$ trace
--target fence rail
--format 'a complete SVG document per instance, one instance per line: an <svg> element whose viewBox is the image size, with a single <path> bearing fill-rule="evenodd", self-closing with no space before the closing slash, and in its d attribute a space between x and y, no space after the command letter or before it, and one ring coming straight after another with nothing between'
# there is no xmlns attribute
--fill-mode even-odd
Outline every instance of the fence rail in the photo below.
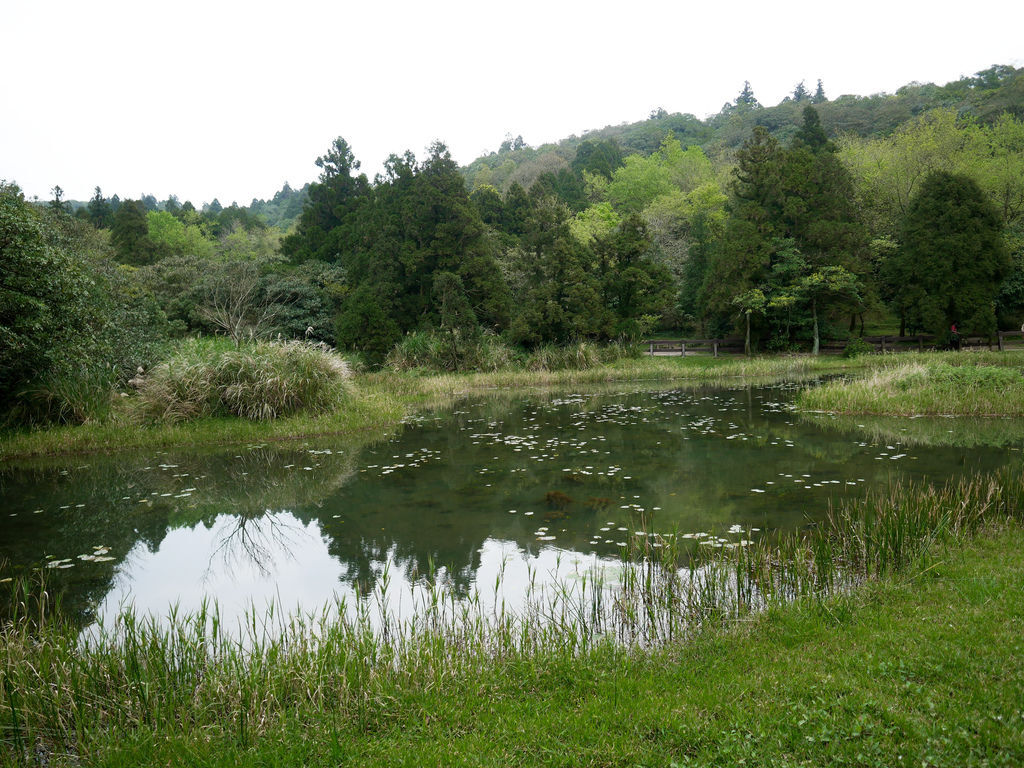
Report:
<svg viewBox="0 0 1024 768"><path fill-rule="evenodd" d="M740 354L744 352L745 341L741 336L704 339L697 338L685 339L650 339L640 342L646 347L649 355L666 355L709 354L717 358L721 353ZM855 337L873 346L875 352L884 353L936 349L937 336L929 334L918 334L910 336L873 336ZM961 337L959 348L987 348L991 350L997 347L1000 352L1010 349L1024 349L1024 333L1020 331L1000 331L992 337L972 336ZM822 340L820 347L822 354L841 354L850 340Z"/></svg>

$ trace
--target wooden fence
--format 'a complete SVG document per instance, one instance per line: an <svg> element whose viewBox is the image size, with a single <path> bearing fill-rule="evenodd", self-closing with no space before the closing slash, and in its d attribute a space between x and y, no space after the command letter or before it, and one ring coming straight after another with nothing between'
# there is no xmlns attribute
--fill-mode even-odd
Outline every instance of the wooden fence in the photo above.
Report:
<svg viewBox="0 0 1024 768"><path fill-rule="evenodd" d="M744 354L744 338L738 337L705 339L649 339L640 343L647 347L648 355L667 355L708 354L717 357L721 354ZM936 349L936 336L928 334L919 334L911 336L874 336L856 337L871 345L876 353L890 353ZM1024 334L1020 331L1000 331L993 337L967 336L961 338L960 349L977 348L997 349L1002 352L1010 349L1024 350ZM820 348L821 354L842 354L849 340L839 341L821 341Z"/></svg>

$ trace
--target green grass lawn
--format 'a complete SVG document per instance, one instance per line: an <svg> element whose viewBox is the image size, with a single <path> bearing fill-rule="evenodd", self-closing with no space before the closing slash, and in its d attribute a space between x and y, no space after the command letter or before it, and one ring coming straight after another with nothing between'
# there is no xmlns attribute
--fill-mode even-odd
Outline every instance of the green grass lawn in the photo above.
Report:
<svg viewBox="0 0 1024 768"><path fill-rule="evenodd" d="M873 368L851 379L834 381L799 393L798 404L802 409L846 413L906 416L918 415L1003 416L1024 417L1024 354L1018 351L999 352L972 352L908 354L877 357Z"/></svg>

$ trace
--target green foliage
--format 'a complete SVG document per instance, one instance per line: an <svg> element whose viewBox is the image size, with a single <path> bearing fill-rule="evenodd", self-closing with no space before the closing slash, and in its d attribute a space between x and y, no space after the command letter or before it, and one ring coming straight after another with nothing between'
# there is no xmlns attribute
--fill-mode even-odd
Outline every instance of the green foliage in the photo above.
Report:
<svg viewBox="0 0 1024 768"><path fill-rule="evenodd" d="M232 224L222 226L215 245L215 253L220 259L228 261L250 260L267 263L278 259L281 248L281 237L277 230L257 226L248 228L237 221Z"/></svg>
<svg viewBox="0 0 1024 768"><path fill-rule="evenodd" d="M889 262L886 275L894 291L896 304L911 328L920 328L941 335L954 323L967 333L993 334L997 328L994 305L1001 283L1012 266L1003 241L1002 226L998 212L972 178L942 172L933 172L925 179L910 206L903 225L902 246L898 255Z"/></svg>
<svg viewBox="0 0 1024 768"><path fill-rule="evenodd" d="M525 364L522 351L510 345L499 336L489 333L482 333L471 343L463 343L456 358L452 356L451 341L437 330L412 332L406 335L388 353L384 366L395 371L423 370L428 371L479 371L490 372L519 369Z"/></svg>
<svg viewBox="0 0 1024 768"><path fill-rule="evenodd" d="M512 319L510 333L513 342L530 347L545 343L564 343L610 333L610 317L608 308L601 303L601 287L599 279L588 263L588 251L572 236L568 222L568 209L554 198L543 197L534 201L518 248L510 254L509 270L512 274L512 283L518 299L518 311Z"/></svg>
<svg viewBox="0 0 1024 768"><path fill-rule="evenodd" d="M282 336L289 339L305 339L333 344L335 317L346 289L343 273L339 268L320 262L312 262L294 266L284 263L276 256L247 255L243 254L234 257L209 259L194 255L168 257L138 270L139 279L153 294L169 320L172 334L179 337L194 333L224 333L236 326L241 336ZM212 311L220 307L219 317L214 319Z"/></svg>
<svg viewBox="0 0 1024 768"><path fill-rule="evenodd" d="M571 164L572 169L582 177L585 172L601 176L610 181L615 171L623 165L622 153L617 143L613 140L596 141L587 139L582 141L576 149L575 156Z"/></svg>
<svg viewBox="0 0 1024 768"><path fill-rule="evenodd" d="M214 416L237 416L245 419L264 421L301 413L314 415L328 412L338 407L345 395L350 374L346 361L325 345L302 342L258 343L236 347L214 339L191 339L181 344L169 358L152 369L145 377L139 389L137 406L140 413L150 420L173 423Z"/></svg>
<svg viewBox="0 0 1024 768"><path fill-rule="evenodd" d="M609 202L602 202L593 205L577 214L570 223L570 227L573 237L585 245L591 245L594 241L609 237L621 223L621 219Z"/></svg>
<svg viewBox="0 0 1024 768"><path fill-rule="evenodd" d="M609 201L617 210L627 213L638 213L656 198L669 193L673 188L672 170L664 161L661 155L656 154L647 158L637 155L631 155L625 159L624 165L615 172L605 192Z"/></svg>
<svg viewBox="0 0 1024 768"><path fill-rule="evenodd" d="M386 176L351 205L353 212L346 222L324 234L330 239L343 229L356 245L342 254L340 261L352 290L344 296L336 327L338 344L365 354L371 362L380 362L389 350L405 333L424 327L441 327L449 339L453 338L451 307L456 295L465 301L457 334L466 339L472 336L467 318L476 326L498 331L508 323L510 303L507 285L492 251L492 241L445 146L437 144L422 164L410 153L388 159ZM437 276L447 273L458 283L458 290L435 291ZM449 288L456 283L446 279Z"/></svg>
<svg viewBox="0 0 1024 768"><path fill-rule="evenodd" d="M154 245L157 252L163 256L172 255L178 256L193 255L206 259L214 255L214 243L205 236L201 228L195 224L185 224L181 219L166 211L149 211L146 215L148 237Z"/></svg>
<svg viewBox="0 0 1024 768"><path fill-rule="evenodd" d="M641 217L634 215L626 218L611 235L597 241L594 245L598 260L598 273L604 307L614 321L611 337L634 341L649 333L660 315L670 303L674 292L671 274L667 268L646 258L651 242L646 225Z"/></svg>
<svg viewBox="0 0 1024 768"><path fill-rule="evenodd" d="M457 370L463 369L470 358L475 358L482 333L476 317L470 305L461 279L452 272L443 271L435 273L433 285L433 296L439 314L438 333L442 341L443 364L446 369Z"/></svg>
<svg viewBox="0 0 1024 768"><path fill-rule="evenodd" d="M149 365L166 337L165 319L150 294L138 283L132 270L114 265L102 237L90 226L60 213L51 216L27 204L18 188L0 184L0 399L4 416L17 421L82 421L102 415L109 405L112 388L128 379L139 365Z"/></svg>
<svg viewBox="0 0 1024 768"><path fill-rule="evenodd" d="M284 231L288 230L301 214L305 203L308 199L309 184L298 190L294 189L286 182L282 188L269 200L253 199L248 208L251 213L264 221L268 227L274 227Z"/></svg>
<svg viewBox="0 0 1024 768"><path fill-rule="evenodd" d="M345 140L339 136L325 155L317 158L316 163L321 170L319 181L309 186L308 200L298 220L296 231L284 239L281 246L283 254L296 263L314 259L337 264L350 245L348 225L351 217L370 188L365 174L353 175L360 168Z"/></svg>
<svg viewBox="0 0 1024 768"><path fill-rule="evenodd" d="M157 247L149 237L147 213L140 201L124 200L114 214L111 229L111 243L114 247L119 261L123 263L138 266L153 263L157 257Z"/></svg>
<svg viewBox="0 0 1024 768"><path fill-rule="evenodd" d="M335 335L341 347L361 353L370 364L378 364L382 362L390 349L402 338L402 331L395 319L395 307L392 297L394 290L393 286L364 283L354 288L347 296L336 322Z"/></svg>
<svg viewBox="0 0 1024 768"><path fill-rule="evenodd" d="M874 346L865 341L859 337L855 337L848 340L843 350L843 357L851 359L874 353Z"/></svg>
<svg viewBox="0 0 1024 768"><path fill-rule="evenodd" d="M7 402L16 388L39 368L47 366L54 351L50 345L51 334L57 323L74 317L77 303L76 290L85 277L76 272L70 259L48 241L47 233L38 213L26 204L19 188L3 184L0 188L0 256L2 263L0 290L0 398Z"/></svg>
<svg viewBox="0 0 1024 768"><path fill-rule="evenodd" d="M737 154L737 165L734 171L732 213L720 243L709 258L699 302L710 315L726 316L738 297L748 297L761 290L767 298L767 311L755 312L768 318L787 345L793 340L793 332L809 323L815 354L819 349L822 315L842 309L863 310L861 275L869 273L867 232L860 221L850 177L839 161L833 145L827 140L814 107L805 106L803 125L788 148L781 147L764 128L758 127ZM755 310L747 311L749 302L741 301L749 338Z"/></svg>
<svg viewBox="0 0 1024 768"><path fill-rule="evenodd" d="M98 229L111 227L113 217L113 208L109 202L104 198L100 187L96 186L94 197L90 199L87 208L90 222Z"/></svg>
<svg viewBox="0 0 1024 768"><path fill-rule="evenodd" d="M334 333L335 318L347 291L343 270L317 261L312 261L293 268L275 262L268 265L261 278L261 292L276 305L269 334L275 336L279 334L286 339L300 339L323 342L332 346L336 343Z"/></svg>

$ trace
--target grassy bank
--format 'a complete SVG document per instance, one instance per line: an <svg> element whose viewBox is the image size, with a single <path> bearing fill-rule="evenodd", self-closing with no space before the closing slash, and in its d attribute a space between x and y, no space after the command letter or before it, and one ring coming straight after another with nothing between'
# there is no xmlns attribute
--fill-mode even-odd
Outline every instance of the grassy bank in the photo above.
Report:
<svg viewBox="0 0 1024 768"><path fill-rule="evenodd" d="M800 393L799 406L805 409L844 413L908 416L913 415L1024 416L1024 356L1014 352L1004 353L961 353L906 355L879 360L867 374L847 381L837 381Z"/></svg>
<svg viewBox="0 0 1024 768"><path fill-rule="evenodd" d="M284 620L282 633L267 636L258 620L244 644L205 615L179 617L169 625L150 624L127 613L108 641L83 645L73 627L38 619L45 614L37 591L23 597L24 610L0 635L0 755L9 765L27 757L49 765L191 764L424 765L703 765L707 764L1018 765L1024 758L1024 530L1024 483L1018 471L942 489L904 488L836 512L820 528L747 547L695 547L690 570L678 575L648 559L604 606L581 594L577 609L486 620L486 612L426 606L426 617L380 636L361 614L345 621ZM633 637L626 645L608 639Z"/></svg>
<svg viewBox="0 0 1024 768"><path fill-rule="evenodd" d="M643 358L622 360L583 370L534 371L518 370L463 374L404 373L384 372L356 376L342 407L317 416L299 415L264 421L250 421L238 418L204 418L182 423L142 421L129 402L120 402L105 421L33 430L0 432L0 461L17 458L118 450L159 449L177 446L204 446L312 438L367 429L382 429L397 424L404 416L425 405L442 404L460 395L492 389L515 389L549 387L573 387L628 381L687 381L701 383L722 383L740 378L753 381L856 370L869 363L870 358L855 359L799 357L723 358L698 357L676 358Z"/></svg>

